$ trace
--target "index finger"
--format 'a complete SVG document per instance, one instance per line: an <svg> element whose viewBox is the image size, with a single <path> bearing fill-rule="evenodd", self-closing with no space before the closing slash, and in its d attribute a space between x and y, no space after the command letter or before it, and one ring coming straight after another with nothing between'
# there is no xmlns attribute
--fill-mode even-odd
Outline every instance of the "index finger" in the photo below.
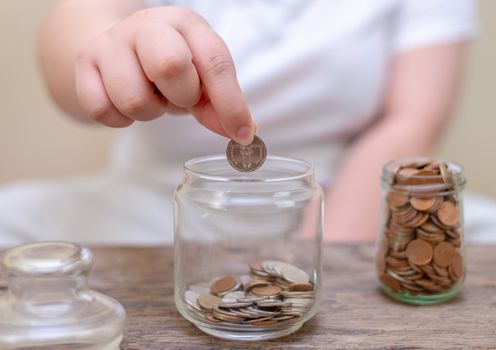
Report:
<svg viewBox="0 0 496 350"><path fill-rule="evenodd" d="M206 22L199 18L198 21L182 21L178 24L177 29L185 39L193 55L193 62L199 75L200 79L220 122L230 137L241 144L250 144L253 140L255 129L255 124L252 118L237 79L234 63L228 48L220 36L211 29Z"/></svg>

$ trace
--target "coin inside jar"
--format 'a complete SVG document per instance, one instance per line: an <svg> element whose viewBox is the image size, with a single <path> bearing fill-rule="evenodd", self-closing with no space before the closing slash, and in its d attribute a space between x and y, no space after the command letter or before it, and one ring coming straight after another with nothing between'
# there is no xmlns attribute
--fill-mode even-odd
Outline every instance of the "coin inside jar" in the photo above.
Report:
<svg viewBox="0 0 496 350"><path fill-rule="evenodd" d="M442 161L425 159L393 164L386 171L389 181L384 198L385 218L381 243L378 247L377 269L381 284L395 294L414 296L420 299L400 300L414 304L421 304L418 300L450 290L455 291L463 281L464 273L464 263L462 257L463 245L460 198L457 191L458 175L456 166L451 167Z"/></svg>
<svg viewBox="0 0 496 350"><path fill-rule="evenodd" d="M224 293L229 292L236 288L236 286L239 284L234 276L225 276L214 281L210 287L210 293L214 295L218 295Z"/></svg>
<svg viewBox="0 0 496 350"><path fill-rule="evenodd" d="M452 262L455 252L453 245L447 242L442 242L438 244L437 244L433 252L433 257L435 264L436 264L441 267L448 267Z"/></svg>
<svg viewBox="0 0 496 350"><path fill-rule="evenodd" d="M250 172L256 170L261 167L265 160L267 155L266 147L263 141L255 135L253 141L250 145L243 145L233 140L230 141L227 146L226 153L228 161L232 167L239 171L246 172Z"/></svg>
<svg viewBox="0 0 496 350"><path fill-rule="evenodd" d="M254 294L260 296L275 296L280 294L281 292L281 288L277 286L273 285L269 285L267 286L263 286L255 287L250 291Z"/></svg>
<svg viewBox="0 0 496 350"><path fill-rule="evenodd" d="M210 311L212 311L213 307L221 302L221 299L217 297L210 294L203 294L199 296L198 295L197 301L198 305L203 309Z"/></svg>
<svg viewBox="0 0 496 350"><path fill-rule="evenodd" d="M406 255L409 262L416 265L423 265L428 264L431 260L433 255L433 251L432 246L428 243L420 239L417 239L410 241L406 249Z"/></svg>
<svg viewBox="0 0 496 350"><path fill-rule="evenodd" d="M307 274L297 267L284 261L274 260L263 260L262 262L249 264L249 268L251 272L267 275L267 280L260 280L260 275L255 274L247 279L241 277L245 275L224 276L214 279L206 293L198 293L190 289L184 293L184 301L189 312L193 313L195 318L199 317L209 324L235 324L240 327L246 327L251 329L255 326L262 327L267 327L295 321L307 314L315 304L316 294L314 287L314 281L309 279ZM290 267L286 273L287 277L300 280L307 280L306 282L292 283L284 279L284 267ZM189 286L192 287L203 286L204 282L199 281ZM219 293L213 296L212 292Z"/></svg>

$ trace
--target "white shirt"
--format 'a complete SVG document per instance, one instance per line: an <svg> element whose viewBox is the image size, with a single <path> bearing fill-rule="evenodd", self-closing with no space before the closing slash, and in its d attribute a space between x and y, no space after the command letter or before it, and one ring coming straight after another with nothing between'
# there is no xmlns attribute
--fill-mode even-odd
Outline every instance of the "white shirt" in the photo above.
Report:
<svg viewBox="0 0 496 350"><path fill-rule="evenodd" d="M161 1L151 0L150 5L168 4L191 8L205 18L216 32L224 39L234 59L240 84L254 118L260 126L259 135L267 145L269 154L291 155L304 159L315 165L319 183L328 183L347 144L359 133L369 126L378 115L391 59L397 54L418 47L466 40L474 35L474 13L472 1L468 0L237 0L193 0ZM114 163L118 169L152 168L161 170L161 176L172 186L179 181L183 162L193 157L223 153L228 140L200 126L193 117L165 117L152 122L138 123L122 132L114 148Z"/></svg>
<svg viewBox="0 0 496 350"><path fill-rule="evenodd" d="M234 58L240 83L252 113L261 128L259 134L267 145L269 154L293 155L306 160L316 165L317 179L323 184L330 180L344 150L357 134L365 130L378 115L391 61L396 54L419 47L462 41L474 35L474 12L471 0L179 0L164 3L189 7L204 17L226 42ZM102 174L63 181L39 182L0 188L0 244L7 245L38 240L68 240L90 244L151 244L172 242L172 193L181 178L182 163L190 158L224 152L228 140L207 130L190 117L165 117L152 122L138 123L121 132L113 151L113 169ZM470 227L479 227L477 236L488 240L494 234L496 205L482 201L478 205L470 204L467 196L465 224L471 235L476 233ZM150 6L163 3L153 0Z"/></svg>

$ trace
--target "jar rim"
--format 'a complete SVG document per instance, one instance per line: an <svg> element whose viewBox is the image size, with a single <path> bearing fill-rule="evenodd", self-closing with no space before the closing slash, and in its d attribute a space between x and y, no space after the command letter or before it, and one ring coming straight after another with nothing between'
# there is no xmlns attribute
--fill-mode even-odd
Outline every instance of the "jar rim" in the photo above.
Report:
<svg viewBox="0 0 496 350"><path fill-rule="evenodd" d="M466 180L463 174L464 170L463 166L457 163L446 160L442 158L430 157L409 157L405 158L397 159L388 162L383 166L381 180L383 185L391 185L394 181L397 172L401 167L417 162L419 163L430 162L445 163L453 176L454 182L456 189L463 189L466 183ZM403 185L398 186L397 190L403 190L408 191L413 189L422 191L423 189L427 191L437 189L432 185ZM419 176L415 175L409 175L409 178L414 179L438 179L442 178L442 175L423 175ZM447 193L453 191L445 191Z"/></svg>
<svg viewBox="0 0 496 350"><path fill-rule="evenodd" d="M204 170L198 169L198 165L210 162L225 162L225 170L234 170L229 163L225 155L211 155L191 159L185 162L183 166L185 172L200 178L214 181L235 182L283 182L301 179L309 176L313 176L314 172L314 166L306 161L297 158L291 157L272 155L267 156L265 161L261 168L253 172L242 172L234 171L230 174L218 174ZM289 174L280 174L269 176L253 175L265 173L259 170L266 170L274 162L288 165L287 169L278 169L281 170L286 170ZM292 170L288 167L292 165L301 167L301 170L293 168Z"/></svg>

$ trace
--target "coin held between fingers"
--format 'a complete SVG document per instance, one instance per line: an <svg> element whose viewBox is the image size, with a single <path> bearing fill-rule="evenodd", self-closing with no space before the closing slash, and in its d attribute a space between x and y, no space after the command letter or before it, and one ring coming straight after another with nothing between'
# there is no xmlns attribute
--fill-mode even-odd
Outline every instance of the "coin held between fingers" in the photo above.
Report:
<svg viewBox="0 0 496 350"><path fill-rule="evenodd" d="M265 160L267 155L267 151L264 142L259 137L255 136L251 144L245 146L233 140L228 143L226 150L226 156L231 166L237 170L244 172L250 172L256 170L261 167Z"/></svg>

